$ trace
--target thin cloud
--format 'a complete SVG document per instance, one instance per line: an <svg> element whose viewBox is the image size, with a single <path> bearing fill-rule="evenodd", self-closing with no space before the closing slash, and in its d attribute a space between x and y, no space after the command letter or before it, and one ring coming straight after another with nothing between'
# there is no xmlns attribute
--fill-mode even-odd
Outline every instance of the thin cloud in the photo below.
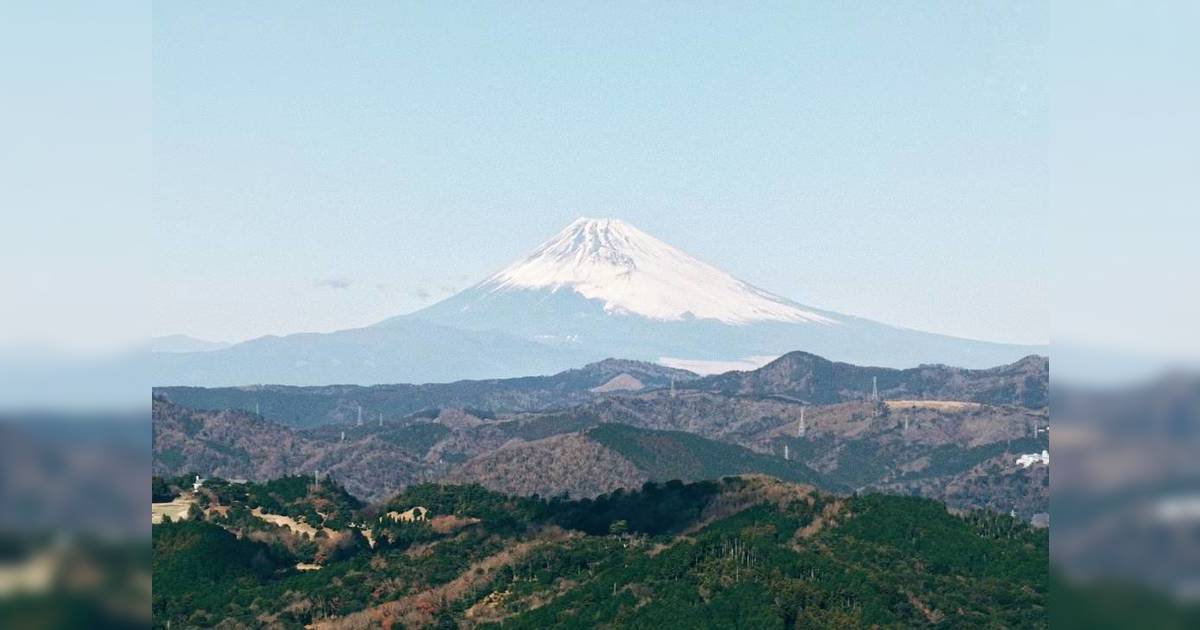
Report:
<svg viewBox="0 0 1200 630"><path fill-rule="evenodd" d="M334 277L315 281L314 286L321 288L340 290L348 289L352 283L348 278L342 277Z"/></svg>
<svg viewBox="0 0 1200 630"><path fill-rule="evenodd" d="M454 294L460 290L457 285L445 284L435 286L420 286L415 288L410 291L411 295L423 301L442 297Z"/></svg>

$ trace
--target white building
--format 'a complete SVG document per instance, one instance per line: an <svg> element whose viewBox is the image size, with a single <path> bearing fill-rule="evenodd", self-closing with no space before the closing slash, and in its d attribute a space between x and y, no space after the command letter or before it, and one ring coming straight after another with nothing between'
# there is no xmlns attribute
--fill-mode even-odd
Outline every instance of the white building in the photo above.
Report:
<svg viewBox="0 0 1200 630"><path fill-rule="evenodd" d="M1049 465L1050 461L1048 450L1044 449L1040 454L1036 453L1021 454L1017 459L1015 463L1025 468L1027 468L1035 464Z"/></svg>

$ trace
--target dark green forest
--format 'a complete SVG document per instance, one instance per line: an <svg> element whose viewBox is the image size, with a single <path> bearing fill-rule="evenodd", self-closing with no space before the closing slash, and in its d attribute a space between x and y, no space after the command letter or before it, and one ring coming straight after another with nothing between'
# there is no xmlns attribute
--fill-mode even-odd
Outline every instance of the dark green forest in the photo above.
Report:
<svg viewBox="0 0 1200 630"><path fill-rule="evenodd" d="M153 527L154 621L157 627L183 628L219 624L297 628L317 622L338 626L567 628L622 627L774 628L909 627L1047 627L1048 535L1007 516L990 513L950 514L942 504L924 499L876 495L841 497L757 475L694 483L648 483L638 492L616 492L585 501L554 497L508 497L477 486L416 485L378 505L360 505L333 481L291 476L264 484L211 481L190 519ZM320 529L312 540L255 518L253 510L287 514ZM420 506L429 510L426 520L399 522L387 516ZM156 494L175 488L168 480L155 480ZM300 562L320 564L320 570L298 570ZM374 547L366 542L364 528L374 537Z"/></svg>
<svg viewBox="0 0 1200 630"><path fill-rule="evenodd" d="M617 423L606 423L588 431L588 436L622 455L654 480L687 479L717 479L727 476L755 472L769 475L788 481L808 484L835 491L849 489L844 485L829 479L799 461L765 455L737 445L708 439L692 433L677 431L651 431Z"/></svg>

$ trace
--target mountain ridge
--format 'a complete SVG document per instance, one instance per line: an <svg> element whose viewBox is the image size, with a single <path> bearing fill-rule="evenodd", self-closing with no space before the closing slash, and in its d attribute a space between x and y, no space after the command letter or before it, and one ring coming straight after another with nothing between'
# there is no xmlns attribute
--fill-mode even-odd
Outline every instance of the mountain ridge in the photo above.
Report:
<svg viewBox="0 0 1200 630"><path fill-rule="evenodd" d="M1013 363L976 370L937 365L925 365L901 370L836 362L799 350L786 354L760 369L700 377L690 372L641 361L607 359L550 375L423 384L293 386L271 385L209 388L176 386L154 388L154 393L195 409L258 409L265 415L292 426L305 427L355 420L358 406L362 405L368 422L382 414L388 422L418 411L447 407L470 408L498 413L541 412L564 409L622 393L670 388L673 382L678 391L709 391L728 395L788 397L815 405L866 400L870 395L875 377L882 398L946 399L1041 408L1048 402L1049 359L1033 355ZM641 388L604 391L603 386L622 375L632 376Z"/></svg>
<svg viewBox="0 0 1200 630"><path fill-rule="evenodd" d="M943 499L956 506L1018 511L1025 518L1047 510L1048 468L1018 466L1017 456L1047 449L1048 408L1044 403L1049 361L1039 356L984 371L932 366L898 370L841 365L804 353L793 353L756 372L735 372L713 379L671 379L680 373L651 364L609 360L556 376L481 382L466 381L439 386L327 387L160 388L155 390L155 471L176 474L193 471L260 478L316 468L336 474L363 496L376 496L418 481L445 478L482 482L506 492L594 494L671 476L695 479L700 474L766 473L834 488L873 487ZM260 407L266 419L285 420L298 409L316 410L310 419L258 429L262 416L248 410ZM603 444L592 431L608 424L607 432L625 435ZM625 387L636 381L641 387L595 391L615 378ZM508 406L500 409L462 406L491 400ZM213 409L232 402L235 407L212 411L173 407L177 403ZM666 461L659 465L637 453L660 453ZM207 427L201 435L178 427L198 423ZM871 400L871 383L878 380L882 400ZM263 448L271 457L252 459L247 452ZM799 464L821 476L801 477ZM425 407L435 393L442 405Z"/></svg>
<svg viewBox="0 0 1200 630"><path fill-rule="evenodd" d="M210 388L177 386L155 388L154 392L182 405L198 409L258 409L265 415L292 426L309 427L331 422L345 422L356 419L357 407L363 405L368 422L383 414L388 423L412 413L445 407L474 408L495 412L540 411L569 406L591 400L616 378L629 375L643 388L669 387L672 379L679 383L698 377L694 373L645 362L610 358L544 376L524 376L506 379L457 380L446 383L361 385L326 385L316 386L266 385Z"/></svg>
<svg viewBox="0 0 1200 630"><path fill-rule="evenodd" d="M746 395L786 395L812 402L827 403L867 399L877 390L881 399L915 396L919 398L939 398L994 404L1014 404L1039 409L1048 404L1049 361L1045 356L1029 355L1009 364L979 369L960 368L941 364L926 364L904 369L857 365L828 359L805 351L792 351L757 369L749 371L734 371L703 377L681 384L682 388Z"/></svg>

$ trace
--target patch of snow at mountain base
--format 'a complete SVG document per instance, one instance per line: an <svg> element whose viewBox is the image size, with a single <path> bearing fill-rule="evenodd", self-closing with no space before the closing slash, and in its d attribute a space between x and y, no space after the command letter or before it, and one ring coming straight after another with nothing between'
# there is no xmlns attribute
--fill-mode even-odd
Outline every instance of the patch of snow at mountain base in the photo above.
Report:
<svg viewBox="0 0 1200 630"><path fill-rule="evenodd" d="M686 359L670 357L660 357L657 363L668 367L687 370L703 376L722 373L730 371L747 371L757 369L777 359L780 355L755 355L736 360L714 360Z"/></svg>

